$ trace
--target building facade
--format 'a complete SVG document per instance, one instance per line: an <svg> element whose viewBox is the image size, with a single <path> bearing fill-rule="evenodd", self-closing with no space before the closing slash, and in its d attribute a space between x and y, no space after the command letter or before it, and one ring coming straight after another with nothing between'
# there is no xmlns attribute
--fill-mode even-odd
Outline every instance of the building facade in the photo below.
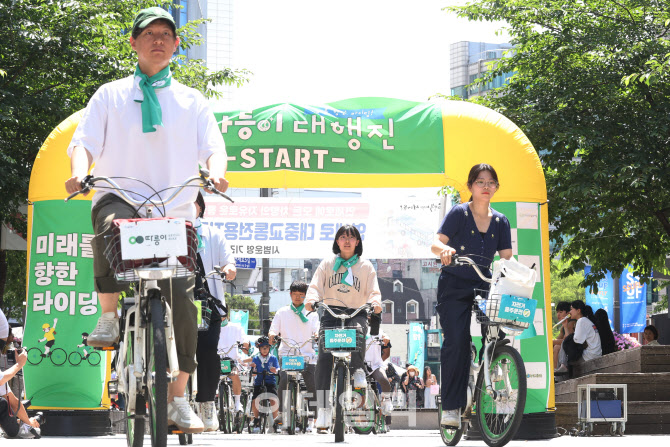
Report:
<svg viewBox="0 0 670 447"><path fill-rule="evenodd" d="M450 44L450 82L451 96L456 96L466 99L481 95L493 89L501 87L513 73L507 73L496 77L493 81L482 86L469 87L476 79L481 78L483 73L489 71L491 63L504 57L504 52L514 47L508 43L493 43L463 41Z"/></svg>

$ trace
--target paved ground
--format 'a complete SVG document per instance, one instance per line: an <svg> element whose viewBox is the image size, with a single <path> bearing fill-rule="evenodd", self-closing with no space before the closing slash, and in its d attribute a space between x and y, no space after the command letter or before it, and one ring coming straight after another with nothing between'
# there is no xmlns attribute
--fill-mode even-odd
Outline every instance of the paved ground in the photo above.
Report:
<svg viewBox="0 0 670 447"><path fill-rule="evenodd" d="M264 435L227 435L216 433L209 433L194 436L194 446L248 446L250 441L257 445L270 445L274 447L296 447L296 444L307 446L316 445L335 445L333 435L318 435L314 434L293 436L268 434ZM670 443L670 436L647 436L599 437L583 438L565 436L554 439L535 441L513 441L507 445L511 447L525 446L540 447L547 446L556 447L629 447L633 446L654 447L667 447ZM442 442L437 431L433 430L395 430L383 435L370 435L364 436L352 434L346 435L345 442L338 445L370 447L370 443L383 442L383 447L443 447ZM39 440L16 440L0 439L1 446L43 446L91 447L122 447L126 445L125 435L117 435L102 437L73 437L65 438L57 437L43 438ZM458 446L486 446L482 441L461 441ZM168 446L179 446L177 435L171 435L168 439ZM145 446L151 446L149 437L145 437Z"/></svg>

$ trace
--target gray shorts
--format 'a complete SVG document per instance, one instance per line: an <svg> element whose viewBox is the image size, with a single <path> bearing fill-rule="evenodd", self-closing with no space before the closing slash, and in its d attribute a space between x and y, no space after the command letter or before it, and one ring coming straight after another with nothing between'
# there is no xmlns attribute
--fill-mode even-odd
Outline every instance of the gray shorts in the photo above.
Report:
<svg viewBox="0 0 670 447"><path fill-rule="evenodd" d="M172 308L177 351L180 370L189 373L193 373L197 365L195 358L197 345L197 309L193 303L194 277L182 277L158 281L158 286L161 290L163 295ZM116 219L125 219L138 218L133 207L116 195L108 193L92 208L92 222L95 235L91 241L94 265L94 276L95 290L99 293L113 293L128 290L128 284L117 281L107 259L103 254L106 247L105 236L111 236L113 227L112 221Z"/></svg>

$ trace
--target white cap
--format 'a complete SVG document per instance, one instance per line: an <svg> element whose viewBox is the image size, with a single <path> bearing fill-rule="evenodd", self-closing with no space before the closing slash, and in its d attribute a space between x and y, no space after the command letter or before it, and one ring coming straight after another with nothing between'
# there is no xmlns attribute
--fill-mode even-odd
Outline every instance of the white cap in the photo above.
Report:
<svg viewBox="0 0 670 447"><path fill-rule="evenodd" d="M3 339L8 337L9 333L9 323L2 310L0 308L0 339Z"/></svg>

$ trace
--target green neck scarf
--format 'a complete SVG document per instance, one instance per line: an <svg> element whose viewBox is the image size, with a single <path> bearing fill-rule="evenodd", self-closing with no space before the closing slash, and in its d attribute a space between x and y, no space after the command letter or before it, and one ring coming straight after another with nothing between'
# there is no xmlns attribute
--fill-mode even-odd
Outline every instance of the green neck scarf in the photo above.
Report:
<svg viewBox="0 0 670 447"><path fill-rule="evenodd" d="M135 99L135 102L141 102L142 122L143 133L155 132L157 126L163 126L162 117L162 112L160 104L155 93L155 89L170 86L172 77L169 65L153 76L149 77L142 73L138 65L134 74L136 78L140 78L139 86L143 94L143 100Z"/></svg>
<svg viewBox="0 0 670 447"><path fill-rule="evenodd" d="M296 315L298 315L303 323L307 323L309 321L308 319L302 312L304 308L304 303L300 305L300 306L296 308L293 303L291 303L290 308Z"/></svg>
<svg viewBox="0 0 670 447"><path fill-rule="evenodd" d="M224 327L228 325L229 321L229 319L224 319L221 323L221 327Z"/></svg>
<svg viewBox="0 0 670 447"><path fill-rule="evenodd" d="M352 286L353 280L353 274L351 268L354 265L358 262L359 258L357 254L355 254L347 260L344 260L339 254L335 261L333 268L334 271L337 272L341 266L344 266L348 272L346 276L342 278L342 283L349 286Z"/></svg>

